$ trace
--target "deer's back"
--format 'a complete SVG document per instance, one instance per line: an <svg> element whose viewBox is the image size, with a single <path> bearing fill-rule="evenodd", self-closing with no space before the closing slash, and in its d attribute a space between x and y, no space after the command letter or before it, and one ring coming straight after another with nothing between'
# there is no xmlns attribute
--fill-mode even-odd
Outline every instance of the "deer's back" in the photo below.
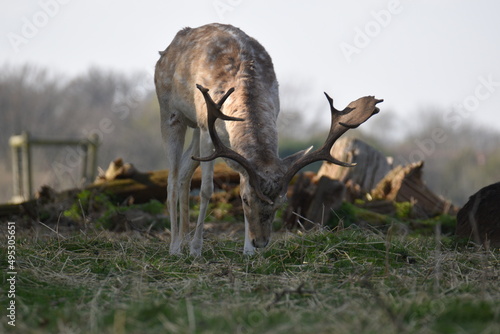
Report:
<svg viewBox="0 0 500 334"><path fill-rule="evenodd" d="M271 59L263 47L255 40L239 29L229 25L210 24L197 28L186 28L178 32L174 39L164 52L160 52L161 56L156 66L155 81L157 92L160 99L160 104L165 104L166 109L180 111L191 121L200 124L204 122L206 112L202 95L196 90L196 84L200 84L209 89L212 96L216 102L229 88L234 87L236 91L224 105L225 113L232 114L251 112L256 108L269 110L277 115L279 109L278 86Z"/></svg>

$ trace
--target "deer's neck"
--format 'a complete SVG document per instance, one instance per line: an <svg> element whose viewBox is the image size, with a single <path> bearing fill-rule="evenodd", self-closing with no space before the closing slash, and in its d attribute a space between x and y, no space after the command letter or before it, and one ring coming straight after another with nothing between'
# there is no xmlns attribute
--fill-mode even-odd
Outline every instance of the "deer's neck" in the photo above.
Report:
<svg viewBox="0 0 500 334"><path fill-rule="evenodd" d="M272 163L278 158L278 142L276 124L279 111L279 100L278 85L271 58L261 45L238 29L221 25L213 25L204 33L200 32L202 38L207 38L207 43L193 43L188 46L197 49L192 54L198 55L192 62L184 59L178 59L183 64L187 62L186 69L190 70L183 76L191 77L190 73L195 73L196 82L188 84L191 89L195 89L195 83L199 83L211 90L213 99L217 101L229 88L234 87L235 91L223 105L223 113L231 116L246 119L242 122L230 121L224 122L231 148L249 160L259 164ZM204 108L198 108L198 122L204 123L203 117L206 112ZM200 94L195 94L198 98L199 105L203 107L204 103ZM192 66L197 67L193 72Z"/></svg>
<svg viewBox="0 0 500 334"><path fill-rule="evenodd" d="M250 161L260 165L273 164L278 159L278 137L276 125L279 108L277 84L274 93L268 91L261 95L252 94L242 89L234 96L231 102L224 111L232 116L245 119L243 121L225 122L230 144L233 149Z"/></svg>

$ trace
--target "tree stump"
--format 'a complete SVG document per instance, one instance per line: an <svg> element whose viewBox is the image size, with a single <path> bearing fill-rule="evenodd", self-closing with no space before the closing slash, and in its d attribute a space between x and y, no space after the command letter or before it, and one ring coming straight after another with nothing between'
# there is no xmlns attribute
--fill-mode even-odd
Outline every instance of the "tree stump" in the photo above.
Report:
<svg viewBox="0 0 500 334"><path fill-rule="evenodd" d="M479 244L484 244L488 243L490 247L500 247L500 182L483 188L469 198L469 200L457 214L457 218L456 235L461 237L468 238Z"/></svg>
<svg viewBox="0 0 500 334"><path fill-rule="evenodd" d="M350 163L356 163L355 167L344 167L325 161L318 172L318 179L324 176L341 181L346 184L347 188L346 199L351 202L369 192L375 187L390 170L391 166L388 161L385 155L366 143L358 139L346 137L338 140L331 149L330 153L336 159Z"/></svg>
<svg viewBox="0 0 500 334"><path fill-rule="evenodd" d="M339 209L345 196L346 189L344 184L340 181L331 179L323 175L318 182L312 199L306 214L306 217L309 221L304 222L306 229L312 227L316 224L324 225L329 219L333 210Z"/></svg>
<svg viewBox="0 0 500 334"><path fill-rule="evenodd" d="M307 173L300 173L298 176L293 188L291 196L289 200L289 204L283 218L284 225L287 229L292 230L296 228L299 224L299 216L304 216L310 204L311 198L315 188L312 182L312 178L315 174Z"/></svg>
<svg viewBox="0 0 500 334"><path fill-rule="evenodd" d="M301 173L294 186L292 195L289 201L289 205L284 217L285 227L288 229L294 229L300 226L307 230L319 225L322 225L328 221L332 212L340 207L345 197L345 188L344 184L337 180L333 180L327 177L321 177L317 183L312 182L314 175L310 173Z"/></svg>

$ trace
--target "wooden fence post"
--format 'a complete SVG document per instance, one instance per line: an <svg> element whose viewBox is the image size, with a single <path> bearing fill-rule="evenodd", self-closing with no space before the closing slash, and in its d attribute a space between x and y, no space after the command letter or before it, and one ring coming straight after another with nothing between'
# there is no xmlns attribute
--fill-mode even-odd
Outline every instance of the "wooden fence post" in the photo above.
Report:
<svg viewBox="0 0 500 334"><path fill-rule="evenodd" d="M82 179L88 182L92 182L96 178L97 164L97 152L99 144L99 137L95 134L86 139L72 140L43 139L33 138L26 131L19 135L10 137L9 144L11 146L13 175L13 195L12 202L17 203L29 200L33 195L32 157L31 151L33 146L74 146L81 147L83 151L82 162Z"/></svg>
<svg viewBox="0 0 500 334"><path fill-rule="evenodd" d="M27 200L31 197L31 188L32 184L31 169L31 154L30 137L29 133L25 131L20 135L10 137L9 142L11 149L12 156L13 186L13 202L21 202Z"/></svg>
<svg viewBox="0 0 500 334"><path fill-rule="evenodd" d="M94 134L89 137L88 142L87 148L88 162L89 173L88 174L88 179L91 183L96 177L97 165L97 151L100 144L98 134Z"/></svg>
<svg viewBox="0 0 500 334"><path fill-rule="evenodd" d="M28 200L32 198L32 167L30 135L27 131L24 131L21 136L23 137L23 143L21 147L22 157L22 172L23 186L24 184L23 191L24 200Z"/></svg>
<svg viewBox="0 0 500 334"><path fill-rule="evenodd" d="M11 148L12 167L13 183L13 196L12 201L17 202L22 201L21 194L22 196L22 184L20 168L21 161L20 150L16 142L20 139L19 136L12 136L9 140L9 144Z"/></svg>

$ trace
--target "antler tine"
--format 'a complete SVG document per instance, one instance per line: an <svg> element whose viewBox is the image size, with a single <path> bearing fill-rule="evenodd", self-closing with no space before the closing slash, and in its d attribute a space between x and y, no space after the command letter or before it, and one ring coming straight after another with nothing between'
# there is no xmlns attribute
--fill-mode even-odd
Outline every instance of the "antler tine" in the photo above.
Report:
<svg viewBox="0 0 500 334"><path fill-rule="evenodd" d="M384 101L376 99L372 96L366 96L352 102L342 111L336 109L333 104L333 100L325 91L325 95L330 105L331 117L331 124L328 136L322 147L304 156L296 161L288 170L284 176L284 183L286 187L294 175L302 168L314 162L324 160L345 167L352 167L356 165L355 163L348 163L340 161L331 156L330 151L337 139L350 129L356 128L373 115L379 112L379 108L374 105Z"/></svg>
<svg viewBox="0 0 500 334"><path fill-rule="evenodd" d="M215 129L215 121L219 118L224 120L237 121L244 121L244 119L231 117L224 114L220 110L224 101L234 92L234 88L229 89L217 104L216 104L208 93L209 89L197 84L197 88L201 91L204 96L207 108L207 124L209 131L215 150L213 154L207 157L191 157L195 160L202 161L210 161L215 159L218 157L223 157L230 158L238 162L241 159L246 161L243 164L247 162L245 158L241 156L236 152L226 147L222 142Z"/></svg>
<svg viewBox="0 0 500 334"><path fill-rule="evenodd" d="M231 117L226 115L221 112L221 108L223 104L234 91L234 88L229 89L217 104L216 104L208 93L209 89L197 84L197 88L203 93L206 103L208 116L207 119L207 123L210 136L216 152L207 157L196 157L192 156L192 159L199 161L210 161L220 157L231 159L241 165L247 172L249 178L249 182L256 192L257 196L270 204L274 203L269 198L262 193L258 180L258 176L249 161L238 153L224 145L217 133L215 127L215 122L218 118L229 121L245 121L241 118Z"/></svg>
<svg viewBox="0 0 500 334"><path fill-rule="evenodd" d="M208 119L213 113L215 117L214 123L217 117L224 120L233 121L244 121L244 119L240 118L231 117L224 114L220 110L223 104L227 99L234 91L234 87L230 88L220 100L217 104L216 104L208 93L210 90L198 84L196 86L203 94L207 105L208 113ZM216 107L211 109L210 107Z"/></svg>
<svg viewBox="0 0 500 334"><path fill-rule="evenodd" d="M219 109L221 108L223 104L227 99L235 90L234 86L233 88L232 86L226 93L219 101L217 104L217 106ZM242 120L243 122L243 119L239 119Z"/></svg>

